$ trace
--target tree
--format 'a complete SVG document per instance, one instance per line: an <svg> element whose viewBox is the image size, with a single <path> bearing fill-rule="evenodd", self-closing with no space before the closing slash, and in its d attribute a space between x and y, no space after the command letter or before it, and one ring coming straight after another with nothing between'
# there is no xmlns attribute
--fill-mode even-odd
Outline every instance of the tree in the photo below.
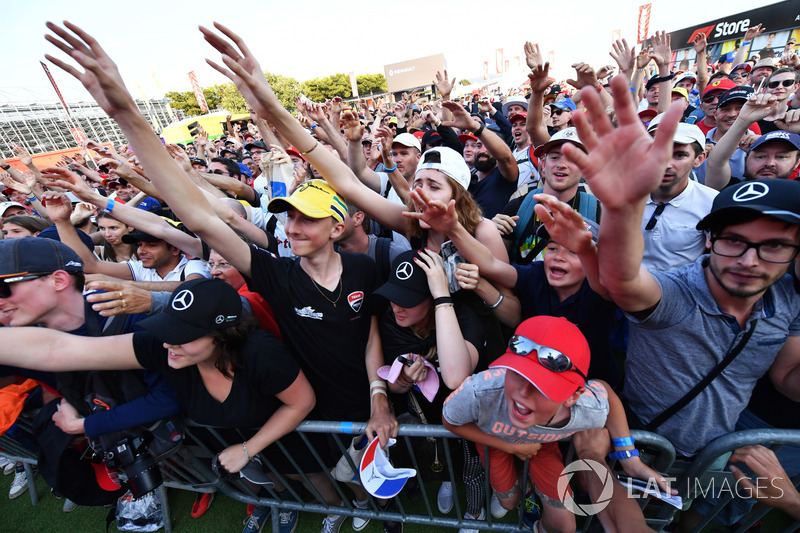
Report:
<svg viewBox="0 0 800 533"><path fill-rule="evenodd" d="M291 111L295 109L294 104L294 100L300 93L300 84L293 78L267 72L266 71L265 75L273 91L283 107Z"/></svg>
<svg viewBox="0 0 800 533"><path fill-rule="evenodd" d="M467 86L471 85L471 82L467 79L463 79L459 81L459 84L463 86Z"/></svg>
<svg viewBox="0 0 800 533"><path fill-rule="evenodd" d="M172 91L165 94L170 101L170 106L174 109L183 111L188 116L194 116L203 114L192 90L182 92ZM212 110L220 106L220 98L216 93L215 88L202 88L209 110Z"/></svg>
<svg viewBox="0 0 800 533"><path fill-rule="evenodd" d="M244 98L233 83L215 85L211 88L220 100L220 106L231 113L247 113L247 104Z"/></svg>
<svg viewBox="0 0 800 533"><path fill-rule="evenodd" d="M384 75L380 73L375 74L366 74L357 76L356 79L358 91L361 96L368 94L380 93L388 91L387 83Z"/></svg>
<svg viewBox="0 0 800 533"><path fill-rule="evenodd" d="M319 78L312 80L305 81L300 84L300 91L313 101L320 102L337 96L345 98L352 96L349 77L343 73L339 73L323 78Z"/></svg>

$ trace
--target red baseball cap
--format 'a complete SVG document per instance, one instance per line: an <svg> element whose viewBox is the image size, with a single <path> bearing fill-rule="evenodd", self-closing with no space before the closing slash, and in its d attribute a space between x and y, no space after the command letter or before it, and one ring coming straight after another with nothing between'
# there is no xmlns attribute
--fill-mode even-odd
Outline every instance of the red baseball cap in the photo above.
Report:
<svg viewBox="0 0 800 533"><path fill-rule="evenodd" d="M475 136L471 134L462 134L458 135L458 141L465 145L466 141L471 140L477 142L480 140Z"/></svg>
<svg viewBox="0 0 800 533"><path fill-rule="evenodd" d="M300 158L304 161L307 161L306 160L297 149L293 146L289 146L286 150L287 154L291 156L291 155L295 155L295 156Z"/></svg>
<svg viewBox="0 0 800 533"><path fill-rule="evenodd" d="M703 93L703 97L712 91L718 91L725 92L736 87L736 85L733 81L728 78L719 78L708 84Z"/></svg>
<svg viewBox="0 0 800 533"><path fill-rule="evenodd" d="M526 121L527 119L527 112L521 111L522 112L515 113L511 115L508 119L510 123L512 123L516 120L521 119Z"/></svg>
<svg viewBox="0 0 800 533"><path fill-rule="evenodd" d="M587 374L589 368L591 355L587 340L577 326L562 317L536 316L526 320L517 327L515 335L532 341L543 347L549 348L566 356L583 375ZM581 387L585 384L585 380L578 371L571 370L557 372L545 367L539 359L538 350L534 349L525 356L516 353L509 347L505 354L488 366L495 368L503 368L516 372L527 380L553 402L564 402Z"/></svg>

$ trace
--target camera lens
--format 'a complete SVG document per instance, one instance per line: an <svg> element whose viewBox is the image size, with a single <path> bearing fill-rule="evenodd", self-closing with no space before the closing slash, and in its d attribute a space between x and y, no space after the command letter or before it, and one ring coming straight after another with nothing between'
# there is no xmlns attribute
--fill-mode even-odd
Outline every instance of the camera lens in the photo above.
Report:
<svg viewBox="0 0 800 533"><path fill-rule="evenodd" d="M149 453L145 452L138 455L133 463L124 467L129 488L136 499L141 497L157 488L164 482L160 471L152 457Z"/></svg>

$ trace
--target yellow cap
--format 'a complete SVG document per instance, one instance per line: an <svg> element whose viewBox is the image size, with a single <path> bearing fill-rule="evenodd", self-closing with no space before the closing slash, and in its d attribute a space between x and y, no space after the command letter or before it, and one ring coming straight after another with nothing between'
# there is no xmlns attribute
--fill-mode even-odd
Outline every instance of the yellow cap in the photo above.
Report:
<svg viewBox="0 0 800 533"><path fill-rule="evenodd" d="M267 208L270 212L275 213L285 212L290 206L295 208L303 214L312 218L323 218L332 217L340 222L344 222L347 206L343 198L339 195L323 180L314 179L303 183L287 198L274 198L268 203Z"/></svg>
<svg viewBox="0 0 800 533"><path fill-rule="evenodd" d="M688 101L688 93L686 89L682 87L673 87L671 92L675 94L675 93L680 94L684 99L685 97Z"/></svg>

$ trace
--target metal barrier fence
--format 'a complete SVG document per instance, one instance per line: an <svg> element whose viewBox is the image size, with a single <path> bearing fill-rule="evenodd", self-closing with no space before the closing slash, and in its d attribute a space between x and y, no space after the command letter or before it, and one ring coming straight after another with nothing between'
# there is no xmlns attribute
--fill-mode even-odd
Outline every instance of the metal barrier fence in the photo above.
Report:
<svg viewBox="0 0 800 533"><path fill-rule="evenodd" d="M299 474L312 496L305 502L297 485L276 471L280 469L261 456L265 467L286 490L280 494L272 487L260 493L246 482L221 479L211 470L211 459L219 449L244 441L246 436L236 430L220 430L187 421L185 445L174 455L160 463L164 486L196 492L219 492L239 502L272 508L273 532L279 529L279 510L294 510L307 513L334 514L367 519L395 521L437 527L474 529L507 532L524 530L520 517L513 517L513 511L502 521L493 518L490 511L491 491L487 475L483 481L485 520L464 519L464 497L455 492L454 516L441 516L436 507L436 490L431 490L429 471L415 454L414 440L435 438L447 443L458 438L441 426L414 424L401 424L396 448L403 447L406 451L412 467L416 469L421 502L410 504L405 497L395 497L396 511L383 510L376 499L370 497L367 509L360 509L351 504L351 491L333 478L310 440L310 434L336 434L348 436L363 434L366 423L305 421L297 429L304 449L288 448L280 441L273 445L296 471L301 472L296 460L302 454L310 454L331 482L342 504L329 506L311 483L307 472ZM760 429L737 432L716 439L691 461L676 459L674 448L663 436L635 430L632 435L643 452L643 459L655 469L677 479L677 485L684 498L697 496L700 487L712 480L733 480L731 472L710 469L717 458L742 446L757 444L778 448L782 445L800 445L800 431ZM25 464L30 484L33 479L31 467L36 464L36 453L7 434L0 437L0 454ZM639 499L649 526L659 532L674 519L677 509L657 500ZM461 453L455 459L449 445L442 445L446 477L456 488L462 484L456 476ZM744 519L736 531L743 532L773 509L757 508ZM731 497L725 495L694 531L700 531L731 502ZM342 442L336 440L339 451L355 472L358 468L347 453L349 438ZM167 533L172 532L165 492L162 487L158 493L164 508ZM594 531L596 517L588 517L579 522L579 531ZM572 447L564 457L565 465L574 460L574 452ZM38 501L35 489L31 485L31 499L34 506ZM784 531L794 531L800 527L800 522L796 522ZM523 494L527 494L527 475L523 482ZM29 424L23 421L21 430L29 431ZM409 508L422 506L424 511L414 512ZM796 486L800 479L793 479ZM488 463L484 471L488 475Z"/></svg>

